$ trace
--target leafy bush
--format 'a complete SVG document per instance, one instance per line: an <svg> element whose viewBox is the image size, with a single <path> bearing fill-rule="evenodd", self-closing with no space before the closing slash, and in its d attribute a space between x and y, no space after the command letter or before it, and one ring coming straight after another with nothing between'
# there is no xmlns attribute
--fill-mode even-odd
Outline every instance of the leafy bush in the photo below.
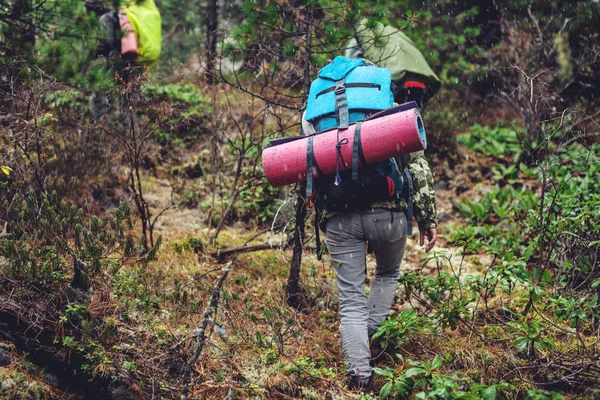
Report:
<svg viewBox="0 0 600 400"><path fill-rule="evenodd" d="M468 217L469 225L452 230L452 241L464 247L464 252L485 253L495 256L483 276L470 277L467 281L468 292L476 294L477 304L482 301L488 311L488 301L495 296L500 297L501 311L506 337L512 341L515 354L533 361L542 356L562 360L580 358L579 352L559 351L563 346L552 333L555 329L570 333L566 342L577 340L583 350L586 346L583 335L594 332L593 326L599 317L598 288L600 281L597 259L600 241L600 213L598 209L600 188L600 144L586 145L576 144L561 146L546 142L548 154L538 167L530 169L520 168L528 177L528 183L517 189L512 186L497 187L478 201L464 200L456 206L463 216ZM577 379L580 385L589 386L598 376L589 377L580 371ZM554 398L555 394L531 391L527 398ZM523 175L513 176L514 180L523 182ZM559 376L565 371L558 369L554 373ZM541 190L530 189L540 184ZM484 145L479 151L488 151Z"/></svg>
<svg viewBox="0 0 600 400"><path fill-rule="evenodd" d="M399 347L413 339L420 334L428 331L432 333L436 332L435 328L430 324L430 320L427 318L420 317L416 310L408 310L385 320L380 326L377 331L373 336L374 341L375 340L381 337L388 342L392 342L395 346Z"/></svg>
<svg viewBox="0 0 600 400"><path fill-rule="evenodd" d="M73 263L78 261L86 263L89 278L103 273L116 271L126 259L139 257L139 243L132 232L133 224L131 213L126 203L121 203L115 214L115 218L100 219L96 217L86 218L83 210L58 197L56 190L46 196L30 190L25 196L3 190L0 195L0 203L11 216L10 223L11 232L9 236L0 238L0 257L5 257L6 263L2 264L3 273L10 277L43 285L50 285L54 282L60 283L69 272L73 270ZM117 253L122 257L116 258Z"/></svg>
<svg viewBox="0 0 600 400"><path fill-rule="evenodd" d="M488 386L479 384L471 386L470 392L462 391L459 383L452 377L441 373L440 370L444 363L444 359L437 355L432 361L414 361L410 359L404 360L402 356L396 355L400 362L408 368L399 373L390 368L373 368L373 372L384 377L387 381L380 390L380 396L384 399L395 393L396 398L405 399L409 398L422 399L462 399L466 400L491 399L506 399L502 392L512 387L507 383L501 383ZM447 360L451 359L447 355Z"/></svg>
<svg viewBox="0 0 600 400"><path fill-rule="evenodd" d="M478 153L500 159L504 159L507 156L512 156L517 159L523 148L514 125L500 123L493 127L476 124L472 126L467 134L460 135L456 138L459 143Z"/></svg>
<svg viewBox="0 0 600 400"><path fill-rule="evenodd" d="M149 97L164 98L169 99L175 103L183 104L191 107L188 113L197 112L201 106L206 105L206 100L204 97L196 87L190 84L168 84L164 85L150 84L146 84L141 87L141 92Z"/></svg>
<svg viewBox="0 0 600 400"><path fill-rule="evenodd" d="M185 83L174 83L165 85L145 84L140 88L148 103L142 106L143 113L148 115L150 119L156 121L160 128L156 131L155 138L161 145L178 144L194 144L198 136L206 131L205 122L212 113L212 106L196 86Z"/></svg>

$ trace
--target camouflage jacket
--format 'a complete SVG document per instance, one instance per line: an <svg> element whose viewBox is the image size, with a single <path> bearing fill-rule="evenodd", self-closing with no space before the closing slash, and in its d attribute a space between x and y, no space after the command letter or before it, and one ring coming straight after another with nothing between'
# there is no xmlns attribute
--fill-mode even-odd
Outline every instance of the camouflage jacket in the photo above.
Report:
<svg viewBox="0 0 600 400"><path fill-rule="evenodd" d="M432 173L423 151L411 153L408 168L412 176L414 189L413 206L413 214L418 224L420 231L424 231L430 228L437 226L437 214L435 196L435 191ZM372 208L381 208L400 211L406 211L408 207L405 199L401 198L400 199L383 202L376 202L371 205ZM319 225L323 227L328 219L340 212L329 212L325 211L320 219Z"/></svg>

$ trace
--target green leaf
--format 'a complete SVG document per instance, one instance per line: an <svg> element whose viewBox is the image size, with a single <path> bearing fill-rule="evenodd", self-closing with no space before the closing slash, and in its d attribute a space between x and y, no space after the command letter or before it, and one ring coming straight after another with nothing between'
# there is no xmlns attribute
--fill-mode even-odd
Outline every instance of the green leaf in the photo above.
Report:
<svg viewBox="0 0 600 400"><path fill-rule="evenodd" d="M547 284L551 282L552 281L552 277L549 271L545 270L542 275L541 281L542 283Z"/></svg>
<svg viewBox="0 0 600 400"><path fill-rule="evenodd" d="M397 393L397 397L401 399L403 399L405 398L405 394L404 390L405 388L405 384L403 380L399 379L395 382L395 386Z"/></svg>
<svg viewBox="0 0 600 400"><path fill-rule="evenodd" d="M380 375L393 379L394 375L393 370L386 368L385 370L377 367L373 367L375 368L372 368L372 371L377 374Z"/></svg>
<svg viewBox="0 0 600 400"><path fill-rule="evenodd" d="M376 332L372 337L372 339L376 339L383 335L383 334L385 331L386 330L378 329L378 331L376 331Z"/></svg>
<svg viewBox="0 0 600 400"><path fill-rule="evenodd" d="M482 396L483 400L495 400L497 397L497 390L495 386L491 386L489 387L483 391Z"/></svg>
<svg viewBox="0 0 600 400"><path fill-rule="evenodd" d="M380 396L385 399L386 398L390 395L393 388L393 386L392 382L388 382L382 387L380 392Z"/></svg>
<svg viewBox="0 0 600 400"><path fill-rule="evenodd" d="M532 244L528 246L525 251L524 251L522 256L525 261L528 261L531 257L533 253L533 244Z"/></svg>
<svg viewBox="0 0 600 400"><path fill-rule="evenodd" d="M436 369L440 368L443 364L443 360L440 356L436 356L433 361L432 364L432 369Z"/></svg>
<svg viewBox="0 0 600 400"><path fill-rule="evenodd" d="M425 374L427 372L425 369L417 367L415 367L408 369L404 374L404 375L406 378L410 378L414 376L421 375Z"/></svg>
<svg viewBox="0 0 600 400"><path fill-rule="evenodd" d="M471 393L461 392L456 392L452 394L452 398L455 400L480 400L480 397L475 395Z"/></svg>
<svg viewBox="0 0 600 400"><path fill-rule="evenodd" d="M528 341L523 339L521 340L519 340L518 343L516 352L519 353L523 352L527 347L528 343Z"/></svg>
<svg viewBox="0 0 600 400"><path fill-rule="evenodd" d="M551 400L564 400L564 397L558 393L553 391L551 393L550 391Z"/></svg>

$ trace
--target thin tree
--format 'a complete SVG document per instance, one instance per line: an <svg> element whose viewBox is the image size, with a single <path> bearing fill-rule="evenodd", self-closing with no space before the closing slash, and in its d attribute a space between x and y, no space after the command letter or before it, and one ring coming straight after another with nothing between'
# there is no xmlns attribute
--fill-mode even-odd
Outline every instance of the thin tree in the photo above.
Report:
<svg viewBox="0 0 600 400"><path fill-rule="evenodd" d="M205 76L207 83L212 84L215 80L215 59L217 47L218 12L218 0L209 0L207 8L206 25L206 67Z"/></svg>

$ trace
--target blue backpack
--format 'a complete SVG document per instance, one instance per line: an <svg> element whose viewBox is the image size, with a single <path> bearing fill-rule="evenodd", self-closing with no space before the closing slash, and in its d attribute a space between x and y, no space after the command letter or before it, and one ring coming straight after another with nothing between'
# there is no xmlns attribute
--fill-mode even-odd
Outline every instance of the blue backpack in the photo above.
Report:
<svg viewBox="0 0 600 400"><path fill-rule="evenodd" d="M349 124L356 123L356 138L360 133L360 126L370 115L394 107L390 69L378 67L363 59L349 59L339 56L329 64L320 70L318 76L311 84L304 119L312 125L316 134L335 128L346 129ZM313 199L313 186L316 187L315 196L315 205L329 211L342 211L368 208L373 202L390 200L404 196L408 201L409 235L412 230L412 180L404 160L401 168L397 160L393 158L370 165L366 165L358 140L353 141L352 171L340 171L340 166L345 166L338 147L349 143L337 143L338 157L335 177L322 177L313 181L313 167L317 168L312 149L312 136L309 136L307 160L307 198ZM363 167L358 172L358 160L360 156Z"/></svg>
<svg viewBox="0 0 600 400"><path fill-rule="evenodd" d="M365 65L365 59L348 59L339 55L334 61L320 70L318 77L311 84L305 115L305 119L312 124L316 132L321 132L334 128L346 129L349 124L364 120L372 113L390 108L394 105L392 90L391 73L389 69Z"/></svg>

